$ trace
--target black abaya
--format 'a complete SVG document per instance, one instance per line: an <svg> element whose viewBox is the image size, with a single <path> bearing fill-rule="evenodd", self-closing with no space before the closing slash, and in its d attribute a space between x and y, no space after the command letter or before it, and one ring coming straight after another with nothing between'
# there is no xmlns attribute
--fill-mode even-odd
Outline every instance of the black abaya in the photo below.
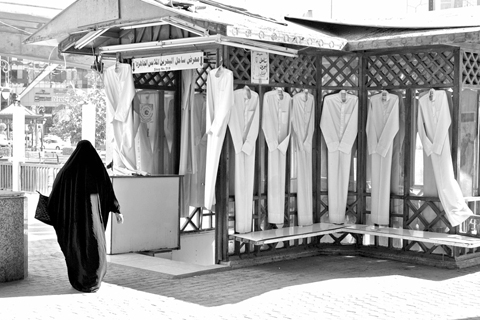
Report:
<svg viewBox="0 0 480 320"><path fill-rule="evenodd" d="M66 260L69 280L72 286L76 289L83 292L94 292L98 290L107 268L106 255L105 230L110 212L119 212L119 206L114 193L112 184L105 168L97 152L89 141L84 140L79 142L76 148L55 179L49 199L48 208L51 219L57 235L57 239ZM98 210L92 210L92 204L98 206Z"/></svg>

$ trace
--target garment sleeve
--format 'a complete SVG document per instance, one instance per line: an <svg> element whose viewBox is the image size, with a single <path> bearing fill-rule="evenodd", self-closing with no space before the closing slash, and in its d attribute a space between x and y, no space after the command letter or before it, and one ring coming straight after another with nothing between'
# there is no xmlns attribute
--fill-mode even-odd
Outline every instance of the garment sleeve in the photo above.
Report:
<svg viewBox="0 0 480 320"><path fill-rule="evenodd" d="M207 79L206 100L206 107L207 105L206 114L206 133L208 134L212 133L212 129L211 128L214 120L215 112L214 114L215 107L215 103L214 96L213 87L211 79L213 75L212 74L213 69L208 75Z"/></svg>
<svg viewBox="0 0 480 320"><path fill-rule="evenodd" d="M392 146L395 136L399 130L399 109L398 100L397 96L392 96L392 99L395 98L397 99L394 104L388 118L381 135L376 148L376 152L383 157L385 157L390 147Z"/></svg>
<svg viewBox="0 0 480 320"><path fill-rule="evenodd" d="M231 116L228 122L228 125L232 139L236 155L242 151L242 145L243 139L240 124L238 117L238 114L237 109L242 107L238 105L244 102L242 101L237 101L241 99L237 99L237 94L234 94L234 102L233 111L232 109L233 116Z"/></svg>
<svg viewBox="0 0 480 320"><path fill-rule="evenodd" d="M339 141L333 121L330 108L330 104L328 100L324 100L322 114L320 123L320 127L324 137L329 152L333 152L338 150L339 145Z"/></svg>
<svg viewBox="0 0 480 320"><path fill-rule="evenodd" d="M309 123L307 129L307 134L305 140L304 142L303 140L303 145L304 149L308 150L312 150L312 144L314 131L315 107L314 109L315 103L313 98L312 105L312 107L310 115Z"/></svg>
<svg viewBox="0 0 480 320"><path fill-rule="evenodd" d="M289 112L288 113L288 124L287 122L288 130L287 128L288 132L287 135L283 140L278 146L279 151L284 155L286 154L290 138L291 132L292 123L291 119L292 111L292 100L290 100L288 108Z"/></svg>
<svg viewBox="0 0 480 320"><path fill-rule="evenodd" d="M274 129L275 123L274 118L270 111L268 104L268 98L265 94L263 102L263 112L262 127L265 137L266 142L269 150L271 152L277 149L278 145L278 140L277 134Z"/></svg>
<svg viewBox="0 0 480 320"><path fill-rule="evenodd" d="M368 110L366 128L367 143L368 151L369 154L373 154L375 151L377 147L377 135L374 124L373 123L373 111L374 107L371 100L369 100L368 105Z"/></svg>
<svg viewBox="0 0 480 320"><path fill-rule="evenodd" d="M119 104L116 108L114 118L119 121L126 122L129 114L132 108L132 101L136 93L134 84L133 79L131 68L129 65L126 65L127 71L122 73L123 81L125 85L118 100L117 100ZM115 69L110 71L115 72Z"/></svg>
<svg viewBox="0 0 480 320"><path fill-rule="evenodd" d="M165 124L164 128L165 136L167 140L167 144L168 146L169 152L171 152L173 141L173 127L174 119L173 104L174 100L172 98L168 103L167 112L165 120Z"/></svg>
<svg viewBox="0 0 480 320"><path fill-rule="evenodd" d="M436 127L435 135L433 141L432 152L439 155L442 153L443 147L448 136L448 130L451 124L451 119L450 112L446 95L446 93L442 90L441 108L440 106L441 113Z"/></svg>
<svg viewBox="0 0 480 320"><path fill-rule="evenodd" d="M357 135L358 129L358 100L357 100L353 109L352 114L344 132L341 143L339 143L338 150L346 154L350 154L352 147Z"/></svg>
<svg viewBox="0 0 480 320"><path fill-rule="evenodd" d="M222 132L225 126L227 126L230 114L231 109L234 103L233 94L233 75L230 70L224 69L225 75L223 81L225 81L225 89L221 92L213 92L212 87L209 88L207 82L207 89L211 89L207 93L208 97L207 102L207 133L211 133L217 136ZM214 94L220 95L216 99L221 101L217 105L213 105L214 98ZM212 76L210 71L209 76L210 81Z"/></svg>
<svg viewBox="0 0 480 320"><path fill-rule="evenodd" d="M427 156L430 156L432 153L433 145L429 138L428 137L425 130L424 120L424 116L423 111L424 107L421 102L421 99L419 102L417 125L417 127L418 133L423 146L423 148Z"/></svg>
<svg viewBox="0 0 480 320"><path fill-rule="evenodd" d="M255 147L256 140L258 136L259 128L259 115L258 96L256 99L255 105L256 105L254 114L247 135L245 142L243 143L242 150L245 154L250 155L251 155Z"/></svg>

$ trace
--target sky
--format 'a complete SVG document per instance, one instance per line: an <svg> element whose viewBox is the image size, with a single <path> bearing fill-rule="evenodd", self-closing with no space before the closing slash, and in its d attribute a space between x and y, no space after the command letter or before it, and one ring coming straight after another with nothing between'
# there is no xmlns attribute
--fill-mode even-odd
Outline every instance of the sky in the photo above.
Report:
<svg viewBox="0 0 480 320"><path fill-rule="evenodd" d="M228 4L245 7L251 11L275 18L286 16L300 17L304 15L308 10L312 10L312 15L316 18L342 20L354 19L356 20L382 18L397 16L403 16L411 13L428 11L428 0L222 0L221 2Z"/></svg>
<svg viewBox="0 0 480 320"><path fill-rule="evenodd" d="M319 18L348 19L371 18L387 16L403 15L417 11L426 11L428 7L428 0L215 0L223 3L246 8L254 12L277 19L282 18L286 15L300 17L309 10L312 10L313 16ZM76 0L0 0L0 5L10 3L29 5L34 10L40 6L63 9L72 4Z"/></svg>

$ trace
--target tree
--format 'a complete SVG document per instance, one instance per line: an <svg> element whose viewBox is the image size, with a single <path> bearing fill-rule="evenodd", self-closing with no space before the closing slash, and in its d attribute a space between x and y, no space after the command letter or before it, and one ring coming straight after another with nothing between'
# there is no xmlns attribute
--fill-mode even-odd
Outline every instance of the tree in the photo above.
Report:
<svg viewBox="0 0 480 320"><path fill-rule="evenodd" d="M101 75L94 71L89 71L86 76L89 88L85 90L75 88L72 83L67 93L65 101L65 106L57 108L53 120L53 124L50 129L50 133L58 136L65 140L69 141L74 145L81 140L82 128L82 106L87 104L96 107L96 147L98 148L105 143L106 131L106 105L103 81Z"/></svg>

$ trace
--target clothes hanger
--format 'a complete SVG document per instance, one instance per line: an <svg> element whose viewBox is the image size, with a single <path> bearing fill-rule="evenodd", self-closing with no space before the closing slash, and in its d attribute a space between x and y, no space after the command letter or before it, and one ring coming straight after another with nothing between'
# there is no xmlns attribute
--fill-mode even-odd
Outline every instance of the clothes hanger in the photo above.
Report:
<svg viewBox="0 0 480 320"><path fill-rule="evenodd" d="M388 91L384 90L382 90L381 93L382 97L382 101L384 101L384 102L388 100L388 95L389 95Z"/></svg>
<svg viewBox="0 0 480 320"><path fill-rule="evenodd" d="M251 89L247 86L249 85L245 85L244 89L245 89L247 96L248 99L251 99Z"/></svg>
<svg viewBox="0 0 480 320"><path fill-rule="evenodd" d="M216 77L220 77L222 75L223 71L223 58L221 55L219 58L219 66L217 70L215 75Z"/></svg>
<svg viewBox="0 0 480 320"><path fill-rule="evenodd" d="M341 90L340 92L341 100L342 102L346 102L347 96L347 94L345 90Z"/></svg>
<svg viewBox="0 0 480 320"><path fill-rule="evenodd" d="M305 101L309 100L308 99L308 95L309 93L308 89L304 88L303 90L305 97Z"/></svg>
<svg viewBox="0 0 480 320"><path fill-rule="evenodd" d="M281 87L277 87L276 90L277 90L277 94L278 94L281 100L283 100L283 88Z"/></svg>
<svg viewBox="0 0 480 320"><path fill-rule="evenodd" d="M429 100L432 101L433 101L434 96L435 92L435 89L431 88L429 91Z"/></svg>
<svg viewBox="0 0 480 320"><path fill-rule="evenodd" d="M115 72L117 72L118 74L119 68L119 63L120 57L121 59L120 53L116 53L115 68Z"/></svg>

